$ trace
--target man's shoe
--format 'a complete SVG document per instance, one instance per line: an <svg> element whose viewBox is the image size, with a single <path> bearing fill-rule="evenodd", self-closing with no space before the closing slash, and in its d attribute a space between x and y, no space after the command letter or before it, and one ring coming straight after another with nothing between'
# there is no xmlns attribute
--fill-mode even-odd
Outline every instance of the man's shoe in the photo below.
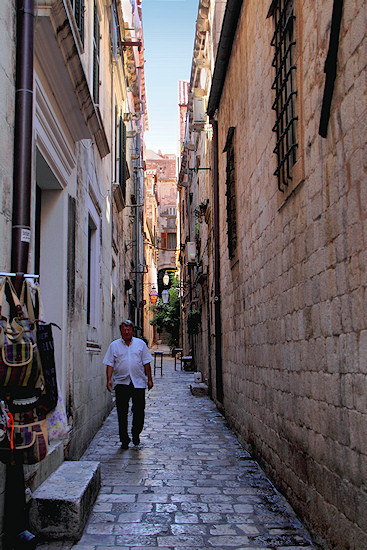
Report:
<svg viewBox="0 0 367 550"><path fill-rule="evenodd" d="M140 444L140 438L138 434L137 436L133 436L133 443L136 447L137 446Z"/></svg>
<svg viewBox="0 0 367 550"><path fill-rule="evenodd" d="M128 449L130 441L130 439L126 442L121 442L121 449L125 449L124 450Z"/></svg>

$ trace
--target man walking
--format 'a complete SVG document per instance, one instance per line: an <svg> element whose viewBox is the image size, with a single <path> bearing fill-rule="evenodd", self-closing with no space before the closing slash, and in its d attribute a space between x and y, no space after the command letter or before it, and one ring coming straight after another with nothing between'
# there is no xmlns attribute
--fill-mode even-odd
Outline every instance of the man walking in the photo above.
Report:
<svg viewBox="0 0 367 550"><path fill-rule="evenodd" d="M113 341L109 347L103 361L106 366L107 384L108 391L115 390L121 448L127 449L131 440L128 434L128 413L130 397L132 401L132 438L134 446L140 444L140 434L144 426L145 406L145 390L147 386L149 391L153 386L151 368L150 364L152 357L145 342L139 338L133 337L133 323L127 319L120 324L121 338Z"/></svg>

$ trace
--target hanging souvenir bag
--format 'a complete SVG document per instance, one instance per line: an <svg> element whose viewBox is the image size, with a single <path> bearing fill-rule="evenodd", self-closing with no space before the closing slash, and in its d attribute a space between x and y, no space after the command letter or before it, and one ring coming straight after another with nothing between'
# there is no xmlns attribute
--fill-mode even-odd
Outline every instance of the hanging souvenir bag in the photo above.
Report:
<svg viewBox="0 0 367 550"><path fill-rule="evenodd" d="M58 401L55 409L47 415L46 419L47 423L47 427L49 438L49 442L55 441L63 438L67 436L68 430L68 424L66 411L60 388L58 388Z"/></svg>
<svg viewBox="0 0 367 550"><path fill-rule="evenodd" d="M34 464L41 461L47 456L48 450L48 437L46 420L43 420L28 424L18 424L12 421L8 428L6 435L0 443L0 461L6 464L14 465L15 464Z"/></svg>
<svg viewBox="0 0 367 550"><path fill-rule="evenodd" d="M45 387L36 406L38 419L42 419L57 406L58 400L58 391L54 350L54 343L52 331L52 327L54 326L61 330L57 324L53 323L45 323L43 319L44 316L39 284L32 285L29 281L25 281L21 296L21 303L25 303L31 321L33 320L36 326L36 337ZM32 290L34 293L34 302L32 299Z"/></svg>
<svg viewBox="0 0 367 550"><path fill-rule="evenodd" d="M0 445L4 441L9 440L10 446L13 439L14 425L14 420L12 414L10 413L6 404L3 400L0 400Z"/></svg>
<svg viewBox="0 0 367 550"><path fill-rule="evenodd" d="M0 285L0 396L7 404L11 413L27 411L35 407L45 388L40 359L35 337L35 325L33 320L25 318L21 303L10 280L6 277ZM17 315L10 324L7 318L1 316L1 309L4 297L5 285L9 287L10 293Z"/></svg>
<svg viewBox="0 0 367 550"><path fill-rule="evenodd" d="M10 413L6 404L3 400L0 400L0 460L6 463L11 463L13 458L14 442L14 420L12 414Z"/></svg>
<svg viewBox="0 0 367 550"><path fill-rule="evenodd" d="M37 333L37 341L45 384L45 391L41 396L37 406L37 411L39 415L43 414L45 415L54 410L58 402L58 391L54 351L54 344L52 332L52 326L58 326L52 323L47 323L37 322L36 335Z"/></svg>

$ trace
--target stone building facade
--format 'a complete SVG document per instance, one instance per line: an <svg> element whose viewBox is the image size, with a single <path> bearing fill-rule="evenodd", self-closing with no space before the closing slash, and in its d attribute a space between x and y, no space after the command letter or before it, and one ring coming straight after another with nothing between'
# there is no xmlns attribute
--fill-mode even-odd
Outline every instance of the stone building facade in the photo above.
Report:
<svg viewBox="0 0 367 550"><path fill-rule="evenodd" d="M215 299L214 268L214 220L211 158L212 154L213 132L206 114L206 109L221 29L221 25L226 2L203 0L199 2L190 80L187 84L188 90L185 94L188 102L183 106L183 94L179 93L179 109L186 114L185 122L180 120L181 155L178 181L180 233L180 264L182 319L182 346L186 355L193 355L195 364L201 371L204 379L213 391L212 379L215 374L215 355L216 341L221 333L216 332L214 320L217 303ZM183 83L178 90L186 90Z"/></svg>
<svg viewBox="0 0 367 550"><path fill-rule="evenodd" d="M208 247L208 305L190 280L187 307L201 310L201 321L196 339L209 346L211 363L195 354L196 364L208 379L212 395L243 443L259 460L325 548L357 549L367 547L366 511L366 407L365 390L367 363L366 282L365 203L366 83L365 31L366 7L363 1L341 3L327 0L314 3L297 0L264 2L228 0L207 96L203 94L212 134L207 152L201 145L200 165L210 167L209 203L205 215L213 248ZM196 167L182 158L179 184L185 192L191 186L199 198L180 219L185 228L201 199L201 182L195 182L187 169ZM199 139L192 125L186 159L197 162ZM192 271L199 269L203 257L198 248ZM194 96L197 83L191 81L191 91ZM208 323L202 320L208 311ZM205 335L208 326L212 337Z"/></svg>
<svg viewBox="0 0 367 550"><path fill-rule="evenodd" d="M153 319L153 312L150 308L150 293L153 289L157 291L157 280L158 248L159 226L159 203L157 191L157 174L155 169L147 169L145 173L144 219L145 251L145 259L147 267L147 272L144 278L144 329L143 334L148 341L148 345L151 346L157 342L157 336L155 331L155 327L150 324Z"/></svg>
<svg viewBox="0 0 367 550"><path fill-rule="evenodd" d="M144 134L146 120L141 0L35 0L34 5L34 71L32 149L31 236L27 271L38 274L45 311L45 320L57 323L62 329L54 331L58 381L66 410L69 427L66 439L51 443L49 455L39 465L25 468L26 486L33 490L66 458L77 461L112 407L111 397L106 390L103 357L111 340L118 337L120 319L130 317L135 323L138 333L142 331L142 283L144 271L143 211L135 206L144 196ZM0 252L0 272L10 272L13 186L13 163L16 31L17 1L3 0L0 9L0 23L2 34L0 121L3 139L0 148L1 191L0 224L3 245ZM3 531L5 467L0 464L0 531Z"/></svg>
<svg viewBox="0 0 367 550"><path fill-rule="evenodd" d="M154 171L156 177L159 223L157 239L158 255L157 259L158 291L160 295L163 288L162 278L167 270L170 273L176 271L177 253L177 178L176 173L177 169L176 165L177 159L176 155L170 154L155 153L154 151L146 150L146 158L147 170Z"/></svg>

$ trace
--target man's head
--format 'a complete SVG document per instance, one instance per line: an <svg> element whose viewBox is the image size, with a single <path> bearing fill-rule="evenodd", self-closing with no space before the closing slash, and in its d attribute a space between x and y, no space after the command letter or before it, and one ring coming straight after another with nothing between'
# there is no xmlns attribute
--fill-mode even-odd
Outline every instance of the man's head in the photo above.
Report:
<svg viewBox="0 0 367 550"><path fill-rule="evenodd" d="M126 320L121 322L120 327L121 336L126 343L130 342L133 336L133 324L130 320Z"/></svg>

